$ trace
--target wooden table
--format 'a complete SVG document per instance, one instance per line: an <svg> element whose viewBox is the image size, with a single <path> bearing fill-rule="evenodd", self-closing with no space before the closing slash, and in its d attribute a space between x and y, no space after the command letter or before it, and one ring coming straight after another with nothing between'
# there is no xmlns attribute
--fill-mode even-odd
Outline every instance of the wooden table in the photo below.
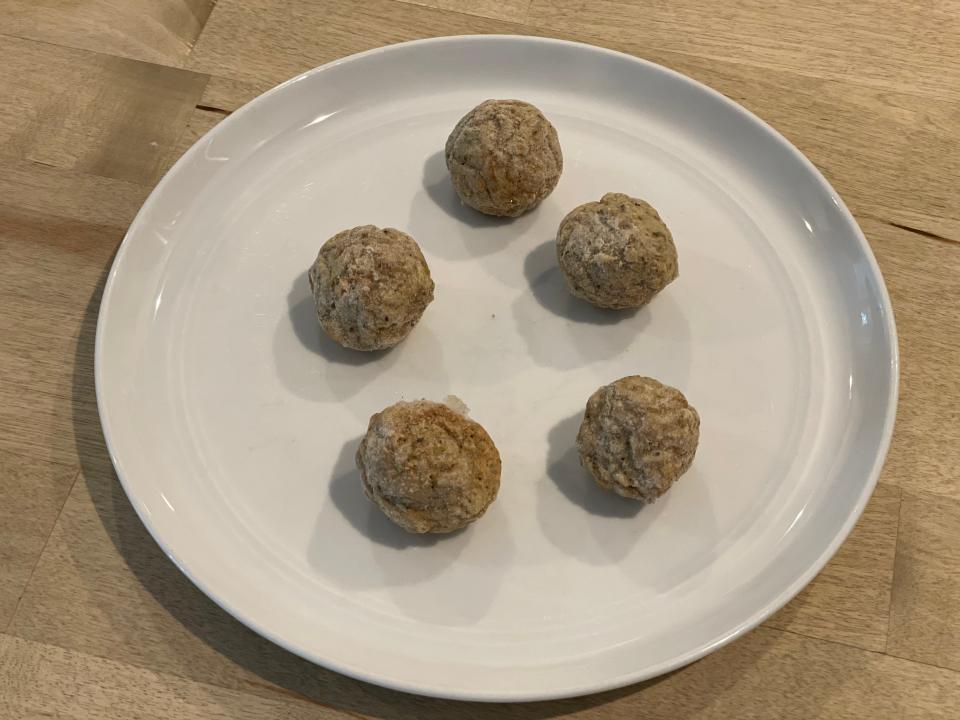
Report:
<svg viewBox="0 0 960 720"><path fill-rule="evenodd" d="M0 0L0 718L548 718L867 718L960 718L960 0L770 2L507 0L351 0L85 0ZM98 304L106 270L132 216L162 173L197 137L263 90L307 68L371 47L425 36L487 32L553 35L620 49L679 70L717 88L773 124L817 164L849 204L874 248L893 298L902 352L901 398L894 441L881 482L856 530L825 570L796 600L757 630L699 663L655 681L582 699L514 706L475 705L418 698L369 686L312 666L249 632L196 590L159 551L133 512L112 471L99 429L92 380L92 350Z"/></svg>

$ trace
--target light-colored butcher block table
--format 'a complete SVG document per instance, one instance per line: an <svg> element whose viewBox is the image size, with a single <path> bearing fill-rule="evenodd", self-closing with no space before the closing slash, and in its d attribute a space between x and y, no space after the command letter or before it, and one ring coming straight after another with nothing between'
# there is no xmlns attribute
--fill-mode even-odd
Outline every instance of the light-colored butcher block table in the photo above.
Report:
<svg viewBox="0 0 960 720"><path fill-rule="evenodd" d="M784 2L493 0L354 1L280 0L0 0L0 718L549 718L960 718L960 1ZM581 699L507 706L431 700L380 689L313 666L250 632L207 599L168 561L141 525L112 471L99 426L93 387L93 344L99 300L110 260L141 203L171 163L202 134L257 94L294 74L351 53L413 38L474 33L533 34L575 39L624 51L685 73L728 95L773 125L818 166L851 207L878 259L894 304L902 361L900 402L893 444L879 486L855 530L823 572L794 601L755 631L693 665L651 682Z"/></svg>

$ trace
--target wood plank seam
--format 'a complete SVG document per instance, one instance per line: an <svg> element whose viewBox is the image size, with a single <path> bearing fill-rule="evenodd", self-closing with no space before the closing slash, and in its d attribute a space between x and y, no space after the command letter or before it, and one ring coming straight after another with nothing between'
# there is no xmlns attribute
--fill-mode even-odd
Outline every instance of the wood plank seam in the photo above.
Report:
<svg viewBox="0 0 960 720"><path fill-rule="evenodd" d="M191 687L222 691L247 698L252 702L267 700L264 696L252 693L239 688L229 688L189 678L185 678L165 672L120 661L110 658L50 643L23 638L0 631L0 637L10 638L14 641L38 648L60 651L71 658L86 659L102 662L114 667L120 666L145 673L148 677L166 682L175 691L181 681L189 683ZM307 707L312 706L321 707L337 716L352 717L361 720L368 720L362 716L314 701L308 698L280 695L282 697L268 701L282 703L288 710L298 706ZM180 717L175 706L166 708L165 713L172 712L168 717ZM110 714L110 717L129 717L128 708L120 711L120 715ZM0 712L10 707L3 703L7 698L0 695ZM77 706L77 711L84 712L89 708ZM100 715L88 715L84 713L83 717L100 717ZM81 717L71 712L70 718ZM161 717L152 713L149 717ZM56 718L67 717L57 714ZM282 716L288 717L285 711Z"/></svg>
<svg viewBox="0 0 960 720"><path fill-rule="evenodd" d="M162 178L179 158L168 155L169 161L168 167L148 185L144 184L145 187L154 188ZM189 117L184 124L180 132L171 146L171 150L175 150L179 145L182 139L187 133L189 129ZM206 73L206 79L203 90L201 91L200 98L202 96L210 82L211 76ZM195 108L200 107L195 104Z"/></svg>
<svg viewBox="0 0 960 720"><path fill-rule="evenodd" d="M224 115L225 117L231 115L233 111L228 110L208 105L201 104L197 104L194 109L205 111L212 112Z"/></svg>
<svg viewBox="0 0 960 720"><path fill-rule="evenodd" d="M21 603L25 592L30 583L51 538L75 485L81 474L79 467L75 473L68 489L53 521L50 525L50 529L39 552L37 554L29 574L21 589L17 602L4 628L4 634L10 628L16 615ZM10 453L16 456L16 453Z"/></svg>
<svg viewBox="0 0 960 720"><path fill-rule="evenodd" d="M151 60L144 60L81 47L34 38L0 31L0 38L9 38L29 43L34 43L54 48L96 55L101 57L122 60L176 70L198 74L203 74L194 70L190 70L182 65L168 64ZM201 32L190 48L191 54L200 37ZM188 59L189 54L184 58L184 62Z"/></svg>
<svg viewBox="0 0 960 720"><path fill-rule="evenodd" d="M70 46L45 40L41 40L10 33L0 32L0 37L10 38L29 43L35 43L55 48L81 52L87 52L111 58L117 58L118 56ZM142 63L147 61L138 61Z"/></svg>
<svg viewBox="0 0 960 720"><path fill-rule="evenodd" d="M902 661L907 661L919 665L949 672L956 675L960 681L960 671L950 667L943 666L917 659L897 655L883 651L871 650L863 647L850 644L839 640L813 636L793 630L784 628L774 628L763 625L762 627L765 631L786 633L803 638L810 641L821 642L857 650L861 652L870 653L874 655L890 657Z"/></svg>
<svg viewBox="0 0 960 720"><path fill-rule="evenodd" d="M607 39L578 28L575 34L539 25L534 22L524 21L520 26L528 29L530 35L541 37L565 39L594 45L626 54L645 60L647 57L617 41ZM757 71L766 70L793 75L807 79L822 81L839 81L838 78L824 76L815 72L807 72L798 67L787 67L741 60L736 57L726 57L710 54L702 54L671 47L666 53L702 60L712 60ZM939 98L928 93L919 91L908 85L892 85L888 83L864 78L858 78L847 82L866 88L885 91L913 97L921 101L927 101Z"/></svg>
<svg viewBox="0 0 960 720"><path fill-rule="evenodd" d="M956 239L934 232L906 224L893 221L879 215L874 212L852 212L859 223L863 219L870 220L929 239L944 242L953 245L960 245L960 239ZM915 212L922 213L922 210L915 210ZM888 481L887 484L895 484Z"/></svg>
<svg viewBox="0 0 960 720"><path fill-rule="evenodd" d="M429 4L428 2L419 2L416 0L393 0L403 5L410 5L423 7L427 7L431 9L477 17L495 19L505 22L511 22L519 24L527 24L529 17L529 13L533 0L528 0L524 5L521 18L513 18L506 20L496 17L479 13L469 13Z"/></svg>
<svg viewBox="0 0 960 720"><path fill-rule="evenodd" d="M130 9L114 2L111 15L120 21L120 25L112 25L109 33L92 44L83 40L87 33L79 34L81 18L70 15L68 7L45 7L54 3L40 3L27 21L27 28L33 20L33 30L12 30L0 31L0 36L34 42L40 42L72 50L97 50L110 57L142 61L173 68L182 68L219 0L206 0L200 10L188 0L183 2L182 13L177 13L177 5L169 1L162 3L153 3L158 14L154 16L149 12L129 12L136 7L130 2ZM188 16L196 23L196 33L178 34L178 20L184 21ZM157 44L158 36L133 38L137 30L157 31L158 28L170 35ZM93 0L84 11L96 18L105 8L105 2ZM59 24L61 29L71 28L72 32L65 38L53 39L49 37L51 27ZM122 46L124 40L134 40L140 51L116 46L117 39ZM174 45L180 50L171 56L164 53L173 49ZM16 14L12 22L16 23Z"/></svg>
<svg viewBox="0 0 960 720"><path fill-rule="evenodd" d="M106 654L73 648L63 644L24 637L4 629L0 635L31 643L61 650L70 653L112 663L116 663L173 680L179 680L237 693L254 698L264 698L261 694L246 690L239 686L222 683L198 680L183 674L160 670L137 662L121 661ZM242 680L242 684L259 688L288 702L295 702L319 707L360 720L368 720L368 718L352 711L330 705L279 685ZM915 662L908 659L896 658L908 662Z"/></svg>
<svg viewBox="0 0 960 720"><path fill-rule="evenodd" d="M893 227L931 239L953 244L960 244L960 240L956 240L933 232L920 229L908 225L881 219L880 220Z"/></svg>
<svg viewBox="0 0 960 720"><path fill-rule="evenodd" d="M903 491L901 488L901 500L898 512L898 519L896 533L896 538L894 556L894 566L891 575L891 588L890 601L887 618L887 628L884 646L884 653L893 657L897 657L889 652L890 634L893 622L894 604L894 591L896 587L896 576L897 558L900 552L900 547L901 533L903 522Z"/></svg>

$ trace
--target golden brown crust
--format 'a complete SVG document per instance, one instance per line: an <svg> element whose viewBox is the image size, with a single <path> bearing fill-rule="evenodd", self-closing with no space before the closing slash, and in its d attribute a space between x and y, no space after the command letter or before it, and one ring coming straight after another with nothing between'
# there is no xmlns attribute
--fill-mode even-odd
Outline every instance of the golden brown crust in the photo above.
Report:
<svg viewBox="0 0 960 720"><path fill-rule="evenodd" d="M330 337L345 347L361 350L376 350L394 346L406 337L420 318L433 297L434 284L425 259L417 243L408 235L393 228L380 229L371 224L342 231L325 242L308 274L319 322Z"/></svg>
<svg viewBox="0 0 960 720"><path fill-rule="evenodd" d="M589 398L577 439L581 462L600 486L626 497L649 503L662 496L693 463L699 439L700 417L680 391L647 377L628 376L600 388Z"/></svg>
<svg viewBox="0 0 960 720"><path fill-rule="evenodd" d="M563 169L563 158L556 130L535 106L517 100L487 100L473 109L459 121L446 142L445 157L454 187L463 203L481 212L497 216L516 217L536 206L555 188Z"/></svg>
<svg viewBox="0 0 960 720"><path fill-rule="evenodd" d="M558 262L572 293L600 307L614 309L641 307L678 276L678 261L676 249L670 232L655 209L647 203L620 193L607 193L600 201L583 204L569 213L560 224L557 235L557 250Z"/></svg>
<svg viewBox="0 0 960 720"><path fill-rule="evenodd" d="M408 531L416 533L444 533L459 529L480 517L496 497L500 484L501 460L494 443L482 426L442 404L422 400L413 402L399 402L372 416L367 432L360 445L356 457L366 495L393 521Z"/></svg>

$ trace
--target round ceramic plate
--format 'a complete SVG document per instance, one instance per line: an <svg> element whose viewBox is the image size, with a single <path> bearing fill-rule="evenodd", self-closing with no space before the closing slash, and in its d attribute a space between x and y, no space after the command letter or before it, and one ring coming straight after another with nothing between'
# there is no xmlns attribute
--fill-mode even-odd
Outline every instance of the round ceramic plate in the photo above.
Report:
<svg viewBox="0 0 960 720"><path fill-rule="evenodd" d="M691 662L758 624L798 592L837 550L871 494L890 439L898 385L895 329L885 286L864 237L836 193L808 161L770 127L716 92L662 67L604 49L545 39L488 36L433 39L385 48L331 63L287 82L236 112L198 142L158 185L134 222L117 256L103 297L95 350L100 414L117 472L138 514L166 553L209 596L248 626L297 654L357 678L417 693L480 700L528 700L593 692L647 678ZM412 537L390 524L363 495L353 456L371 414L401 399L441 399L458 395L497 443L504 463L500 496L482 520L449 537ZM436 298L408 339L388 353L366 354L343 350L323 336L315 319L306 273L321 244L338 230L367 223L404 229L420 242L436 282ZM649 375L682 390L702 416L701 443L692 469L658 502L646 508L598 490L580 468L574 442L586 399L598 386L629 374ZM680 277L638 313L597 310L568 295L555 261L554 235L564 213L611 190L644 198L659 210L678 244ZM448 134L462 114L486 98L521 98L538 105L558 129L566 165L557 189L533 212L511 221L487 218L459 205L441 153Z"/></svg>

